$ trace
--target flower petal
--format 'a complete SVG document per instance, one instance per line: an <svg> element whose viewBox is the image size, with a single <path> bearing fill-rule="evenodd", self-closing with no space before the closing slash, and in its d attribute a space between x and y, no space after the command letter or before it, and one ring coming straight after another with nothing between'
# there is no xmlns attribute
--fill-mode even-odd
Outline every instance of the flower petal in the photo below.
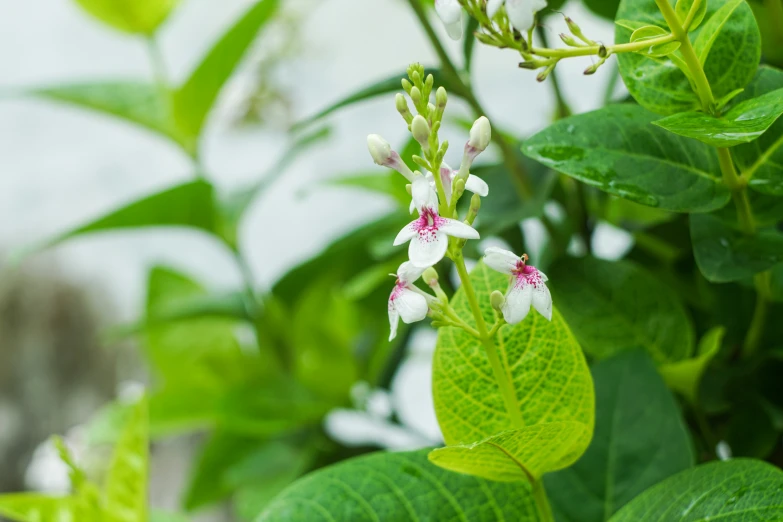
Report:
<svg viewBox="0 0 783 522"><path fill-rule="evenodd" d="M428 308L427 300L421 295L409 289L403 289L395 300L395 306L398 313L403 322L408 324L422 320L427 316Z"/></svg>
<svg viewBox="0 0 783 522"><path fill-rule="evenodd" d="M449 37L453 40L459 40L462 38L463 30L463 25L461 19L451 24L444 24L447 33Z"/></svg>
<svg viewBox="0 0 783 522"><path fill-rule="evenodd" d="M516 268L520 258L510 251L496 247L490 247L485 250L484 259L485 264L491 268L501 273L512 274L512 271Z"/></svg>
<svg viewBox="0 0 783 522"><path fill-rule="evenodd" d="M430 183L424 176L417 176L412 183L412 196L415 206L420 212L422 208L429 208L436 209L438 205L437 196Z"/></svg>
<svg viewBox="0 0 783 522"><path fill-rule="evenodd" d="M506 0L506 10L509 21L514 28L521 32L526 31L532 27L535 20L535 11L541 9L534 9L540 4L536 1L536 6L533 5L534 2L530 0Z"/></svg>
<svg viewBox="0 0 783 522"><path fill-rule="evenodd" d="M389 341L392 341L396 336L398 327L399 317L399 313L396 308L395 300L391 300L391 296L388 303L388 314L390 326L390 332ZM394 294L394 290L392 294Z"/></svg>
<svg viewBox="0 0 783 522"><path fill-rule="evenodd" d="M491 20L493 18L505 0L488 0L486 8L487 10L487 14Z"/></svg>
<svg viewBox="0 0 783 522"><path fill-rule="evenodd" d="M449 203L452 193L452 181L454 177L455 173L453 171L446 163L442 163L440 171L441 179L446 197Z"/></svg>
<svg viewBox="0 0 783 522"><path fill-rule="evenodd" d="M448 238L446 234L439 230L428 228L418 232L416 236L411 240L409 248L409 257L412 264L417 267L430 267L438 263L444 256L448 247Z"/></svg>
<svg viewBox="0 0 783 522"><path fill-rule="evenodd" d="M459 0L435 0L435 8L438 15L444 24L451 24L461 19L461 13L462 9L458 1Z"/></svg>
<svg viewBox="0 0 783 522"><path fill-rule="evenodd" d="M403 228L394 239L393 245L396 246L400 245L410 240L417 235L416 225L417 221L413 221L404 227Z"/></svg>
<svg viewBox="0 0 783 522"><path fill-rule="evenodd" d="M548 280L548 278L542 271L538 270L537 269L538 274L543 282L546 283Z"/></svg>
<svg viewBox="0 0 783 522"><path fill-rule="evenodd" d="M533 295L533 285L524 283L520 286L515 280L514 286L506 293L506 300L502 308L503 316L508 324L515 324L520 322L525 318L529 311L531 306Z"/></svg>
<svg viewBox="0 0 783 522"><path fill-rule="evenodd" d="M551 321L552 315L552 300L550 292L545 284L540 284L536 285L527 285L533 287L532 300L532 304L539 313L547 319Z"/></svg>
<svg viewBox="0 0 783 522"><path fill-rule="evenodd" d="M488 194L489 188L487 183L482 179L477 176L469 175L466 181L465 188L471 192L479 195L482 197L486 197Z"/></svg>
<svg viewBox="0 0 783 522"><path fill-rule="evenodd" d="M428 267L418 267L414 265L409 261L405 261L407 262L402 263L398 269L397 274L399 280L407 284L410 284L416 281Z"/></svg>
<svg viewBox="0 0 783 522"><path fill-rule="evenodd" d="M439 232L442 232L450 236L465 239L480 239L480 236L478 232L470 226L458 220L445 218L440 218L442 221L438 227Z"/></svg>

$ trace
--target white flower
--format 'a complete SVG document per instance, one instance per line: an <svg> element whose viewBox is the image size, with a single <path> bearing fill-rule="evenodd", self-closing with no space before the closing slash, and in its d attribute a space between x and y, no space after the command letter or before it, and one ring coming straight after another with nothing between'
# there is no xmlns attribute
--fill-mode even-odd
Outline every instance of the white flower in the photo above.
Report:
<svg viewBox="0 0 783 522"><path fill-rule="evenodd" d="M383 138L376 134L372 134L367 137L368 148L372 157L374 162L379 165L391 168L403 175L409 182L413 181L414 174L402 160L400 156L396 151L392 150L388 142Z"/></svg>
<svg viewBox="0 0 783 522"><path fill-rule="evenodd" d="M547 6L546 0L488 0L487 5L487 15L492 19L504 2L505 4L507 17L514 28L521 32L526 31L533 26L535 19L535 13L543 9Z"/></svg>
<svg viewBox="0 0 783 522"><path fill-rule="evenodd" d="M466 239L479 239L479 233L468 225L460 221L439 216L437 195L428 181L422 176L417 176L412 183L412 193L414 205L419 210L419 218L404 227L394 240L395 247L410 240L409 253L409 259L414 266L422 268L433 266L443 258L448 247L448 236Z"/></svg>
<svg viewBox="0 0 783 522"><path fill-rule="evenodd" d="M438 15L444 25L449 36L455 40L459 40L462 36L463 29L462 24L462 8L457 0L435 0L435 8Z"/></svg>
<svg viewBox="0 0 783 522"><path fill-rule="evenodd" d="M389 342L395 338L400 317L406 325L422 320L426 317L429 307L429 301L435 298L418 289L414 284L427 267L416 267L410 262L404 262L397 271L397 280L388 300L388 311L390 326L390 333Z"/></svg>
<svg viewBox="0 0 783 522"><path fill-rule="evenodd" d="M470 138L468 142L468 145L476 149L477 151L482 152L487 148L491 140L491 125L489 121L485 116L482 116L476 120L472 126L470 132Z"/></svg>
<svg viewBox="0 0 783 522"><path fill-rule="evenodd" d="M441 177L448 204L451 202L452 190L453 182L457 175L457 171L452 170L446 163L442 163L440 171ZM486 182L478 176L468 175L465 185L465 189L473 193L479 194L482 197L487 197L489 188ZM428 172L426 178L430 183L431 187L436 187L433 175ZM416 207L413 200L410 205L411 214Z"/></svg>
<svg viewBox="0 0 783 522"><path fill-rule="evenodd" d="M512 324L518 323L524 319L532 305L542 316L551 321L552 315L552 300L550 292L545 284L548 279L544 274L533 266L526 264L527 258L526 254L521 258L509 251L495 247L486 248L484 259L485 263L495 270L513 276L511 286L505 296L505 302L502 307L502 313L507 323Z"/></svg>

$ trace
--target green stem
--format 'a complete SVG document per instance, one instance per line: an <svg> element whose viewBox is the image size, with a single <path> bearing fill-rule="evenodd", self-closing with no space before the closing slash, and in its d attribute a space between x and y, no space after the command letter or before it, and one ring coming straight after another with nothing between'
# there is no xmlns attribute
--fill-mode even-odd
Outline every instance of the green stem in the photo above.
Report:
<svg viewBox="0 0 783 522"><path fill-rule="evenodd" d="M560 84L556 68L549 75L550 84L552 85L553 93L555 96L557 106L555 118L560 119L565 118L571 115L572 111L568 103L565 99L564 95L560 87ZM546 31L542 25L539 25L535 28L539 38L544 46L548 48L548 40Z"/></svg>
<svg viewBox="0 0 783 522"><path fill-rule="evenodd" d="M755 354L758 350L761 341L769 311L769 300L766 292L769 287L770 281L770 272L766 272L757 274L754 280L757 291L756 302L753 316L750 327L744 340L742 356L747 358Z"/></svg>
<svg viewBox="0 0 783 522"><path fill-rule="evenodd" d="M608 54L614 54L640 51L648 48L652 46L671 42L677 38L672 34L669 34L647 40L607 46L598 45L594 45L582 47L573 47L556 49L540 48L534 47L529 51L538 56L549 58L563 58L598 55L602 49L606 50Z"/></svg>
<svg viewBox="0 0 783 522"><path fill-rule="evenodd" d="M490 335L480 307L476 293L471 283L462 252L458 251L453 257L465 294L477 325L480 340L487 354L496 381L501 392L510 422L516 428L523 428L524 424L519 411L519 405L511 379L508 373L501 362L495 340Z"/></svg>
<svg viewBox="0 0 783 522"><path fill-rule="evenodd" d="M535 502L539 517L539 522L554 522L554 518L543 483L540 479L532 483L533 490L532 490Z"/></svg>

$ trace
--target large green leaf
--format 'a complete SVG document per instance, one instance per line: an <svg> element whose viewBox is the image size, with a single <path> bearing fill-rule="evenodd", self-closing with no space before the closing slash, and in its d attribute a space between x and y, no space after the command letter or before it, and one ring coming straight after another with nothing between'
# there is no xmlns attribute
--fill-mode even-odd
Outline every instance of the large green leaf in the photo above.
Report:
<svg viewBox="0 0 783 522"><path fill-rule="evenodd" d="M278 8L279 0L260 0L255 3L221 38L201 62L185 83L173 93L173 107L175 119L181 132L195 142L200 134L208 114L224 84L232 74L261 29L272 17Z"/></svg>
<svg viewBox="0 0 783 522"><path fill-rule="evenodd" d="M760 59L760 34L751 10L744 0L709 0L707 4L707 12L703 24L690 34L694 48L702 63L716 100L736 90L743 87L752 79ZM618 55L619 68L624 82L632 96L643 106L652 111L666 115L698 108L700 103L685 74L668 59L649 57L639 53L623 53ZM616 18L668 28L654 0L622 0ZM617 44L629 42L632 31L624 24L616 24L615 40Z"/></svg>
<svg viewBox="0 0 783 522"><path fill-rule="evenodd" d="M189 142L176 128L169 116L167 103L158 87L147 83L130 81L123 82L100 82L69 84L42 88L35 88L24 91L22 93L50 100L69 104L121 119L150 130L170 139L186 148Z"/></svg>
<svg viewBox="0 0 783 522"><path fill-rule="evenodd" d="M783 119L778 119L760 138L751 143L740 145L733 149L733 155L744 176L749 179L749 187L757 191L768 194L783 195ZM749 99L765 95L783 88L783 71L765 65L759 69L754 80L738 98L739 100Z"/></svg>
<svg viewBox="0 0 783 522"><path fill-rule="evenodd" d="M60 234L31 247L23 253L28 253L58 244L68 239L92 233L154 227L187 227L215 234L215 216L213 186L205 181L193 181L172 187L142 198L92 221Z"/></svg>
<svg viewBox="0 0 783 522"><path fill-rule="evenodd" d="M533 522L537 520L536 510L529 492L520 484L506 484L488 481L444 470L427 462L426 450L403 453L380 453L356 458L316 471L293 484L274 500L258 518L256 522L323 521L377 522L382 521L406 522L411 521L444 522L448 521L493 522L501 520L520 522Z"/></svg>
<svg viewBox="0 0 783 522"><path fill-rule="evenodd" d="M139 33L149 35L153 34L161 23L165 21L169 14L178 4L180 0L75 0L79 5L92 15L103 22L119 30L131 33Z"/></svg>
<svg viewBox="0 0 783 522"><path fill-rule="evenodd" d="M534 310L522 323L501 327L498 344L499 356L513 390L518 409L508 412L482 343L459 328L440 328L433 366L433 390L436 413L447 447L432 451L429 459L446 468L503 481L537 479L544 473L568 466L584 452L591 439L594 419L594 396L591 378L581 350L560 314L555 310L551 323ZM493 290L506 290L508 277L479 264L470 275L486 322L494 323L494 313L488 297ZM459 289L451 303L459 315L475 326L464 289Z"/></svg>
<svg viewBox="0 0 783 522"><path fill-rule="evenodd" d="M634 351L600 362L593 366L592 373L596 391L596 417L595 434L591 445L579 461L569 468L545 476L544 481L558 522L603 522L647 488L676 473L695 465L689 433L684 423L675 400L656 370L654 363L644 352Z"/></svg>
<svg viewBox="0 0 783 522"><path fill-rule="evenodd" d="M691 215L690 220L691 237L696 262L701 272L710 282L725 282L741 280L768 269L779 263L783 263L783 233L772 228L759 230L754 236L746 235L714 215Z"/></svg>
<svg viewBox="0 0 783 522"><path fill-rule="evenodd" d="M148 436L149 419L146 399L142 399L133 409L114 450L106 481L105 492L105 509L112 522L140 522L147 520L147 483L149 463Z"/></svg>
<svg viewBox="0 0 783 522"><path fill-rule="evenodd" d="M758 97L743 101L735 105L727 112L719 117L696 111L683 112L658 120L653 123L677 134L696 139L714 147L730 147L743 143L751 142L759 138L778 118L783 112L783 87Z"/></svg>
<svg viewBox="0 0 783 522"><path fill-rule="evenodd" d="M656 115L636 105L612 105L599 110L561 120L530 138L524 143L523 153L552 168L614 195L649 206L680 212L703 212L719 208L728 202L730 195L718 176L719 168L716 152L707 145L675 135L651 124Z"/></svg>
<svg viewBox="0 0 783 522"><path fill-rule="evenodd" d="M5 517L14 522L75 522L78 511L74 497L55 497L32 493L14 493L0 495L0 516Z"/></svg>
<svg viewBox="0 0 783 522"><path fill-rule="evenodd" d="M585 351L592 356L599 359L610 357L618 353L639 348L644 350L659 364L675 362L688 358L694 350L694 331L687 314L676 293L643 268L629 261L607 261L591 258L562 260L549 270L551 292L555 301Z"/></svg>
<svg viewBox="0 0 783 522"><path fill-rule="evenodd" d="M783 471L765 462L746 459L736 459L728 461L708 463L680 473L647 490L627 505L611 518L611 522L695 522L699 521L744 522L783 520Z"/></svg>

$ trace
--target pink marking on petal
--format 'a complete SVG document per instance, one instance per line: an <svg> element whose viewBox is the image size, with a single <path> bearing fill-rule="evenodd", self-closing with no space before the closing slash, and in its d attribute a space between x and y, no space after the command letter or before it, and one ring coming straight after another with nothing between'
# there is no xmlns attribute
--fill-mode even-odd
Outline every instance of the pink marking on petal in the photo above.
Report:
<svg viewBox="0 0 783 522"><path fill-rule="evenodd" d="M536 288L540 285L544 284L541 274L534 266L525 264L525 259L520 259L515 267L512 271L516 278L514 286L516 288L521 288L531 283Z"/></svg>
<svg viewBox="0 0 783 522"><path fill-rule="evenodd" d="M420 241L427 243L432 242L436 240L438 229L446 223L446 219L440 217L435 209L426 207L423 207L420 212L420 216L413 224L413 229L417 232Z"/></svg>

